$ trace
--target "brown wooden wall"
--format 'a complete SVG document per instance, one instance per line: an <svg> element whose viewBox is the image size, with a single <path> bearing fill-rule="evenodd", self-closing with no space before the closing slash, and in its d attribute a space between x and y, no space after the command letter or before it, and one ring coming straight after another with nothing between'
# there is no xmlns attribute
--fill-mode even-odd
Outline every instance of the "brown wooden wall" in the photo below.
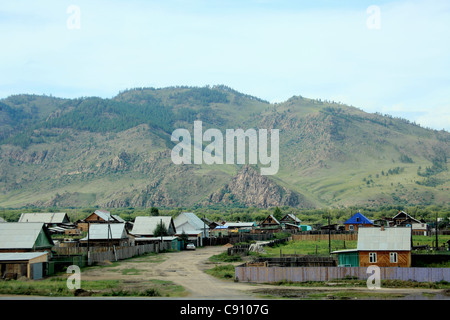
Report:
<svg viewBox="0 0 450 320"><path fill-rule="evenodd" d="M359 227L373 227L373 225L372 224L345 224L345 231L357 231ZM352 225L353 225L354 229L352 230L349 229L349 226Z"/></svg>
<svg viewBox="0 0 450 320"><path fill-rule="evenodd" d="M410 251L359 251L359 267L367 267L371 265L376 265L380 267L411 267L411 255ZM377 252L377 263L371 263L369 259L369 252ZM398 263L390 263L390 252L397 252L397 257Z"/></svg>

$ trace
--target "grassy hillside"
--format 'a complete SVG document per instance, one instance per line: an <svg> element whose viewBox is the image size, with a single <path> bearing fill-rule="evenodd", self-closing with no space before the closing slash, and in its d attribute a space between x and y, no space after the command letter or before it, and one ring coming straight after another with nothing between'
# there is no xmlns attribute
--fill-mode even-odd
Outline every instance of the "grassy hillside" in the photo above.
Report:
<svg viewBox="0 0 450 320"><path fill-rule="evenodd" d="M368 114L354 107L296 96L283 103L274 104L236 91L224 86L197 88L188 87L152 88L139 88L121 92L112 99L89 98L68 99L31 95L15 95L0 101L0 207L43 206L84 207L88 206L111 207L187 207L206 204L243 207L260 203L249 197L239 197L238 193L248 189L248 184L254 184L262 198L271 199L264 207L283 206L282 198L265 192L291 192L315 207L332 206L427 205L448 203L450 174L447 167L447 160L450 150L450 136L448 132L425 129L406 120L379 114ZM277 175L261 179L245 176L238 180L242 165L173 165L169 154L174 143L170 141L171 132L178 128L187 128L192 134L193 120L201 120L205 129L216 128L225 133L225 129L280 129L280 169ZM211 202L211 195L226 191L226 197L212 197L220 203ZM234 190L227 190L225 186L233 186Z"/></svg>

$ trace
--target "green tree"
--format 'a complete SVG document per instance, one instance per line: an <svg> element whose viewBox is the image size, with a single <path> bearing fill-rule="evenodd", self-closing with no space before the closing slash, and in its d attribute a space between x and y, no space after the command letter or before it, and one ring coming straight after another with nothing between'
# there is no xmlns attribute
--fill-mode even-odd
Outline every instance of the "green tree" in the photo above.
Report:
<svg viewBox="0 0 450 320"><path fill-rule="evenodd" d="M153 216L159 216L159 212L158 208L154 207L151 207L150 210L150 215Z"/></svg>
<svg viewBox="0 0 450 320"><path fill-rule="evenodd" d="M186 247L186 246L188 242L188 236L185 232L184 229L183 231L180 237L179 237L183 242L184 247Z"/></svg>
<svg viewBox="0 0 450 320"><path fill-rule="evenodd" d="M280 208L278 207L276 207L273 213L273 215L278 221L282 219L283 218L283 214Z"/></svg>
<svg viewBox="0 0 450 320"><path fill-rule="evenodd" d="M163 236L167 236L168 235L168 231L164 223L161 221L156 227L153 233L155 237Z"/></svg>

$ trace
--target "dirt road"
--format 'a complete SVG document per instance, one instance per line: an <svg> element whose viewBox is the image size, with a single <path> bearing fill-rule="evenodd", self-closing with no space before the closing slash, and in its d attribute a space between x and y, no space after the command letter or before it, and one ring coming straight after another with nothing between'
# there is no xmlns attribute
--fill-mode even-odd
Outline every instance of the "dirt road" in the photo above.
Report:
<svg viewBox="0 0 450 320"><path fill-rule="evenodd" d="M132 286L146 279L156 279L170 281L182 286L188 291L188 299L219 299L223 300L236 299L256 299L248 290L253 288L251 284L236 283L218 279L207 274L203 270L214 267L207 259L226 250L223 246L200 248L194 251L169 252L149 257L135 258L128 261L121 261L119 266L87 270L82 273L82 279L89 280L115 279L126 280ZM129 273L127 274L126 270L135 270L137 274Z"/></svg>

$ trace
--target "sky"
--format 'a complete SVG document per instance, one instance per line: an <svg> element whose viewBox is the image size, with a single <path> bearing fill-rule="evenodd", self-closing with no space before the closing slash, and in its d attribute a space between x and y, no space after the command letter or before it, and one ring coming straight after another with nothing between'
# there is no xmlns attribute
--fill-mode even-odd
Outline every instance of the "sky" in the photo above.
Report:
<svg viewBox="0 0 450 320"><path fill-rule="evenodd" d="M130 0L126 1L36 0L0 1L0 98L22 93L43 94L68 98L95 96L110 98L127 89L145 87L226 85L238 91L272 102L283 102L295 95L316 99L336 101L357 107L367 112L378 112L408 119L428 128L450 131L450 18L450 0L401 0L395 1L339 0L294 1L280 0Z"/></svg>

